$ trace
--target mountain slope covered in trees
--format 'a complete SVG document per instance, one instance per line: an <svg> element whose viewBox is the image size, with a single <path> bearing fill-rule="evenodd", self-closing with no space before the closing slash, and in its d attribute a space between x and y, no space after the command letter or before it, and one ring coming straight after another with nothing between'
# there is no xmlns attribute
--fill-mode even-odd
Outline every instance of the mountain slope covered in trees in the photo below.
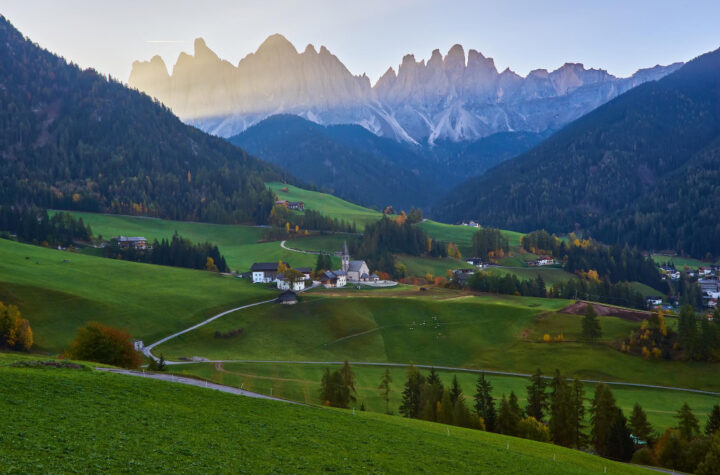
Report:
<svg viewBox="0 0 720 475"><path fill-rule="evenodd" d="M416 168L423 160L411 149L390 139L378 137L358 125L338 125L326 127L293 115L275 115L264 120L240 134L230 138L230 142L271 163L278 165L299 178L320 188L330 190L339 197L367 206L382 208L388 205L399 207L422 206L428 204L437 191L428 172Z"/></svg>
<svg viewBox="0 0 720 475"><path fill-rule="evenodd" d="M542 228L555 232L566 232L577 228L589 230L597 238L608 243L627 242L649 249L675 249L699 256L720 254L720 136L720 49L699 57L665 78L639 86L576 121L528 152L494 168L484 175L467 181L449 194L435 210L435 215L449 221L474 218L485 224L525 231Z"/></svg>
<svg viewBox="0 0 720 475"><path fill-rule="evenodd" d="M222 222L265 222L272 206L272 194L265 190L264 181L284 178L284 174L226 142L184 124L166 108L148 97L92 70L82 70L24 38L4 17L0 16L0 155L0 203L67 209L149 215L174 219Z"/></svg>

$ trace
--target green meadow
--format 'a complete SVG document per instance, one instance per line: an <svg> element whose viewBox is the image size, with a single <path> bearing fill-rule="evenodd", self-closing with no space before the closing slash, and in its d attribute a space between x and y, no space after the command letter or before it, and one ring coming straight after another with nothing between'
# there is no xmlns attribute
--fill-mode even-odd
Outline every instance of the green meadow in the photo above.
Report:
<svg viewBox="0 0 720 475"><path fill-rule="evenodd" d="M84 222L92 227L93 233L107 239L114 236L122 235L143 236L150 240L158 239L170 239L176 231L182 236L196 242L210 242L217 245L231 269L243 272L249 270L252 263L258 261L275 262L281 259L295 267L310 266L315 264L316 257L281 249L279 241L267 242L259 242L263 238L265 228L240 225L223 225L207 223L175 221L151 218L92 213L74 212L71 214L82 218Z"/></svg>
<svg viewBox="0 0 720 475"><path fill-rule="evenodd" d="M303 201L306 209L310 209L318 211L324 215L343 220L356 223L358 231L362 231L365 225L376 221L382 217L382 213L341 199L327 193L311 191L277 182L265 183L280 199L292 201ZM283 188L288 188L287 192L282 191Z"/></svg>
<svg viewBox="0 0 720 475"><path fill-rule="evenodd" d="M278 291L263 286L253 285L247 280L201 271L129 262L43 248L0 239L0 301L18 305L33 328L37 351L55 353L61 352L73 338L78 328L88 321L96 321L125 329L135 337L149 342L190 326L214 314L232 307L273 297Z"/></svg>
<svg viewBox="0 0 720 475"><path fill-rule="evenodd" d="M239 387L255 392L273 395L310 404L319 404L318 397L322 375L326 367L334 369L338 366L328 365L249 363L226 363L218 364L205 363L172 366L173 373L197 376L222 384ZM612 390L620 408L629 416L636 401L642 405L655 429L660 432L676 425L675 412L685 401L689 404L703 427L712 407L720 402L720 397L680 391L639 388L613 385ZM385 413L385 402L377 388L386 368L380 367L354 365L353 370L356 376L356 408L363 404L370 411ZM493 386L493 395L498 399L512 391L517 395L521 406L525 407L528 382L528 378L485 374ZM449 386L456 376L468 403L472 402L478 375L474 373L437 370L444 385ZM401 367L390 367L392 380L389 407L391 412L398 413L407 370ZM586 397L591 400L595 384L585 383ZM430 370L422 368L421 372L427 375Z"/></svg>
<svg viewBox="0 0 720 475"><path fill-rule="evenodd" d="M615 350L615 343L627 335L638 324L614 317L602 317L603 340L593 344L580 341L581 316L554 313L570 302L560 300L489 296L470 296L452 292L425 297L416 292L399 289L386 294L359 291L357 295L338 292L315 292L301 296L302 301L295 306L265 305L235 313L157 347L157 351L174 360L184 357L203 357L213 360L341 361L409 363L528 373L539 367L547 374L559 369L570 377L673 386L715 391L720 391L716 365L696 362L647 360ZM215 339L214 332L243 328L243 334L233 339ZM556 340L561 333L564 341L547 343L542 340L546 333Z"/></svg>
<svg viewBox="0 0 720 475"><path fill-rule="evenodd" d="M3 420L3 432L0 438L0 465L6 473L122 472L157 473L320 472L324 471L416 473L438 466L449 472L562 473L640 473L644 469L610 461L575 450L500 435L368 412L338 410L247 398L180 384L82 369L35 368L13 367L13 355L0 355L0 413L14 415Z"/></svg>
<svg viewBox="0 0 720 475"><path fill-rule="evenodd" d="M695 270L699 267L704 266L710 266L712 262L703 261L696 259L685 257L676 256L672 257L665 256L658 254L652 254L651 257L657 264L673 263L678 270L682 270L686 267Z"/></svg>

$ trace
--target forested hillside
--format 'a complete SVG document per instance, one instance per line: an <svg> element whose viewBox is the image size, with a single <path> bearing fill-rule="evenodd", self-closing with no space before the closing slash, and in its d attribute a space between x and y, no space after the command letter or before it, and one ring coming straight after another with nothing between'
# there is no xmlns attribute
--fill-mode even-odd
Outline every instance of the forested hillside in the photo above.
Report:
<svg viewBox="0 0 720 475"><path fill-rule="evenodd" d="M148 97L92 70L82 70L24 38L4 17L0 16L0 166L0 203L67 209L146 215L185 220L201 220L225 223L236 222L265 222L272 206L272 195L265 188L263 181L285 178L281 172L222 140L185 125L166 108Z"/></svg>
<svg viewBox="0 0 720 475"><path fill-rule="evenodd" d="M299 178L320 188L327 190L340 197L363 205L382 209L389 204L396 207L424 206L434 199L438 191L431 173L423 169L423 159L411 149L390 139L378 137L358 125L339 125L326 127L293 115L276 115L266 119L240 134L230 138L230 142L271 163L278 165Z"/></svg>
<svg viewBox="0 0 720 475"><path fill-rule="evenodd" d="M596 238L609 243L627 242L649 249L673 249L699 256L720 254L720 188L720 49L699 57L665 78L639 86L583 117L529 151L458 187L435 210L435 215L449 221L472 218L489 225L525 231L542 228L555 232L567 232L578 228L589 230Z"/></svg>

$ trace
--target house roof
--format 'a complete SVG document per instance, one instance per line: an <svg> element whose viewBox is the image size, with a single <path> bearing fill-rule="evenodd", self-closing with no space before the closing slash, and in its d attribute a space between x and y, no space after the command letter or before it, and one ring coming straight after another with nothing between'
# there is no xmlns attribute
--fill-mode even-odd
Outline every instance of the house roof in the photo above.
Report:
<svg viewBox="0 0 720 475"><path fill-rule="evenodd" d="M118 236L117 240L121 242L133 242L146 241L146 237L132 237Z"/></svg>
<svg viewBox="0 0 720 475"><path fill-rule="evenodd" d="M366 267L366 265L365 261L361 260L350 260L349 263L348 267L348 271L355 272L359 272L364 264Z"/></svg>
<svg viewBox="0 0 720 475"><path fill-rule="evenodd" d="M253 263L251 267L251 271L277 271L278 267L278 262L261 262L259 263ZM284 264L289 267L288 263L282 263Z"/></svg>
<svg viewBox="0 0 720 475"><path fill-rule="evenodd" d="M311 267L300 267L296 268L297 271L305 273L309 273L313 270L312 269Z"/></svg>
<svg viewBox="0 0 720 475"><path fill-rule="evenodd" d="M282 302L297 301L297 294L291 290L287 290L279 294L277 301Z"/></svg>

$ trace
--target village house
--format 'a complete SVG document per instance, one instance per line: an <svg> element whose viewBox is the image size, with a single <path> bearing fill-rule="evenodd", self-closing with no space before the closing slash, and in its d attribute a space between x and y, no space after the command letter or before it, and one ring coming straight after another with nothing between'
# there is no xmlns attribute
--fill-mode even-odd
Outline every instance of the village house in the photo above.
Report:
<svg viewBox="0 0 720 475"><path fill-rule="evenodd" d="M286 290L286 291L281 293L277 298L277 302L284 305L295 305L298 301L296 293L290 290Z"/></svg>
<svg viewBox="0 0 720 475"><path fill-rule="evenodd" d="M463 221L461 224L462 226L466 226L478 228L480 227L479 223L476 222L471 220L472 221L467 222Z"/></svg>
<svg viewBox="0 0 720 475"><path fill-rule="evenodd" d="M718 280L714 279L705 279L701 278L697 281L703 293L709 296L713 294L718 292L719 288L718 287Z"/></svg>
<svg viewBox="0 0 720 475"><path fill-rule="evenodd" d="M280 200L276 200L275 204L280 206L284 206L291 210L300 211L304 211L304 206L305 206L303 201L296 201Z"/></svg>
<svg viewBox="0 0 720 475"><path fill-rule="evenodd" d="M466 263L472 265L477 268L482 268L486 267L486 263L480 258L476 257L474 257L466 259Z"/></svg>
<svg viewBox="0 0 720 475"><path fill-rule="evenodd" d="M300 272L304 275L305 280L307 280L311 279L311 275L312 269L311 267L299 267L294 269Z"/></svg>
<svg viewBox="0 0 720 475"><path fill-rule="evenodd" d="M656 296L651 296L646 299L647 308L652 309L662 305L662 297Z"/></svg>
<svg viewBox="0 0 720 475"><path fill-rule="evenodd" d="M347 277L344 271L340 270L333 271L326 271L321 275L320 280L321 284L327 288L339 288L344 287L347 283Z"/></svg>
<svg viewBox="0 0 720 475"><path fill-rule="evenodd" d="M291 290L296 292L301 291L305 289L305 278L293 281L289 278L282 274L278 274L276 278L277 288L281 290Z"/></svg>
<svg viewBox="0 0 720 475"><path fill-rule="evenodd" d="M704 267L702 266L698 268L698 276L701 277L711 276L713 273L712 269L708 267Z"/></svg>
<svg viewBox="0 0 720 475"><path fill-rule="evenodd" d="M552 265L556 263L553 257L549 256L541 256L535 261L535 265L538 266Z"/></svg>
<svg viewBox="0 0 720 475"><path fill-rule="evenodd" d="M142 250L147 249L147 242L146 238L142 237L133 237L119 236L113 239L117 241L117 243L119 248L124 249L133 249Z"/></svg>
<svg viewBox="0 0 720 475"><path fill-rule="evenodd" d="M271 263L255 263L251 266L252 282L255 283L268 283L272 282L276 279L278 272L278 262ZM289 264L283 263L285 266L289 267Z"/></svg>

